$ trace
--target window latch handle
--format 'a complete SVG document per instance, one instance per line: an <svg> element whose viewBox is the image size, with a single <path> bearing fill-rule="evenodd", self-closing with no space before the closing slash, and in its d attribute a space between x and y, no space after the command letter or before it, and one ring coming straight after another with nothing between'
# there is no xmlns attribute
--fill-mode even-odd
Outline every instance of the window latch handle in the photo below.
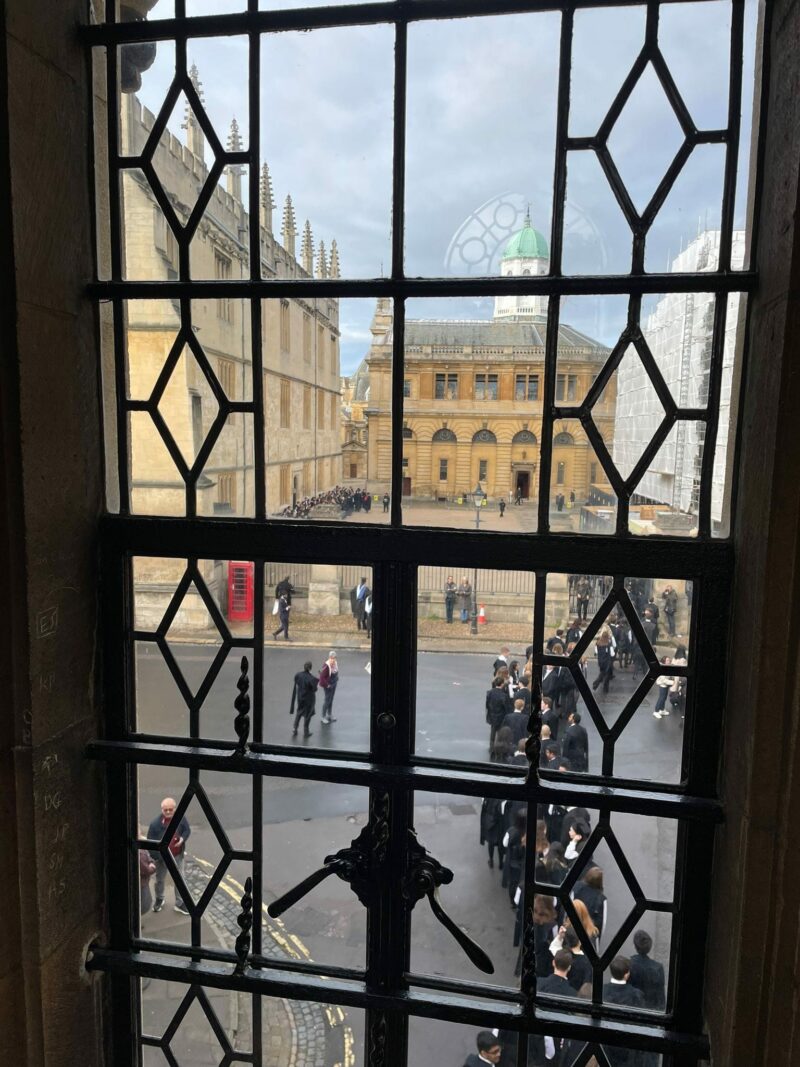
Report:
<svg viewBox="0 0 800 1067"><path fill-rule="evenodd" d="M387 829L385 822L379 821L367 824L349 846L325 857L323 866L269 905L266 912L272 917L277 918L328 877L335 874L348 883L364 905L368 906L374 895L375 883L371 876L373 861L379 862L382 857Z"/></svg>
<svg viewBox="0 0 800 1067"><path fill-rule="evenodd" d="M403 883L403 894L413 907L420 900L426 896L434 916L454 938L474 965L483 972L489 974L494 973L494 966L489 956L447 913L440 902L438 890L439 886L453 882L453 872L438 862L419 842L414 831L409 829L409 859L407 873Z"/></svg>
<svg viewBox="0 0 800 1067"><path fill-rule="evenodd" d="M342 863L334 857L326 857L325 864L316 871L308 876L295 886L270 904L267 908L268 914L275 919L295 904L329 876L340 873Z"/></svg>

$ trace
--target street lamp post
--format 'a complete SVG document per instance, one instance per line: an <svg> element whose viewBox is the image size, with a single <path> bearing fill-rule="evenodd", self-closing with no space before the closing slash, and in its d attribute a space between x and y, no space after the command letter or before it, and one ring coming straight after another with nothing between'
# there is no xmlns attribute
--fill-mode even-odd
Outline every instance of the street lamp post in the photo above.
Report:
<svg viewBox="0 0 800 1067"><path fill-rule="evenodd" d="M472 594L471 619L470 634L477 635L477 568L475 568L473 573ZM480 525L481 508L486 495L478 483L473 494L473 501L475 505L475 528L479 531Z"/></svg>

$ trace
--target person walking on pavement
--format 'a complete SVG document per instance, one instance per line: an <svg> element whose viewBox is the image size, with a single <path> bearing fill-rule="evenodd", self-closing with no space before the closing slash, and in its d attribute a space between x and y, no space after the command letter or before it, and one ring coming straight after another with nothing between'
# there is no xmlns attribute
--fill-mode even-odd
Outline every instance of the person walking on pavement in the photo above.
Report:
<svg viewBox="0 0 800 1067"><path fill-rule="evenodd" d="M390 496L388 492L384 494L382 499L383 507L383 512L386 513L389 511L390 501Z"/></svg>
<svg viewBox="0 0 800 1067"><path fill-rule="evenodd" d="M185 846L191 831L187 818L182 816L167 845L179 874L183 877ZM152 841L161 841L174 817L177 805L173 797L165 797L161 803L161 813L150 824L148 830L148 839ZM165 902L165 887L167 866L160 852L150 850L150 856L155 866L155 901L153 905L153 912L161 912ZM175 897L175 911L185 915L189 914L176 883L174 887Z"/></svg>
<svg viewBox="0 0 800 1067"><path fill-rule="evenodd" d="M336 721L331 714L334 697L339 678L339 671L336 652L331 650L320 672L319 679L319 684L324 691L324 695L321 721L324 726Z"/></svg>
<svg viewBox="0 0 800 1067"><path fill-rule="evenodd" d="M290 640L289 635L289 618L290 606L287 593L283 592L278 598L278 614L280 625L278 629L272 632L273 638L277 639L282 631L286 641Z"/></svg>
<svg viewBox="0 0 800 1067"><path fill-rule="evenodd" d="M505 500L501 498L498 505L501 519L503 519L506 506Z"/></svg>
<svg viewBox="0 0 800 1067"><path fill-rule="evenodd" d="M453 621L453 610L455 603L457 588L456 584L452 575L449 575L445 584L444 591L446 618L446 622L450 625Z"/></svg>
<svg viewBox="0 0 800 1067"><path fill-rule="evenodd" d="M294 677L290 709L290 716L295 715L292 738L297 736L300 722L302 719L304 728L304 737L312 736L309 728L310 720L315 715L315 696L319 683L318 679L311 673L312 661L305 661L302 671L297 672ZM295 714L295 702L298 709Z"/></svg>
<svg viewBox="0 0 800 1067"><path fill-rule="evenodd" d="M275 588L275 598L279 599L282 594L285 594L289 605L291 605L292 596L296 591L291 583L289 574L285 578L278 582Z"/></svg>
<svg viewBox="0 0 800 1067"><path fill-rule="evenodd" d="M516 490L515 499L515 503L517 506L521 506L522 500L522 489L521 485L517 485Z"/></svg>

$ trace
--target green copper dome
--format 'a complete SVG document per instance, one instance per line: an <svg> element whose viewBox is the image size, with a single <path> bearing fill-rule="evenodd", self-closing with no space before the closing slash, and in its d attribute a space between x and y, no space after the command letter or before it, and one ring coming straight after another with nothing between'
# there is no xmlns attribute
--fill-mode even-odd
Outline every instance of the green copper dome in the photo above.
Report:
<svg viewBox="0 0 800 1067"><path fill-rule="evenodd" d="M543 235L531 227L530 214L526 214L523 228L511 238L505 248L502 258L504 260L519 258L536 258L549 259L549 254L547 243Z"/></svg>

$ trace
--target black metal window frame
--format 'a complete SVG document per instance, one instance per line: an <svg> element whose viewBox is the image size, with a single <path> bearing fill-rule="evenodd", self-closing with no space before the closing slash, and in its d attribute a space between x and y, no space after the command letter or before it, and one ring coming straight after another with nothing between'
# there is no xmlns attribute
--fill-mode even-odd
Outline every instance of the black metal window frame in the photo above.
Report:
<svg viewBox="0 0 800 1067"><path fill-rule="evenodd" d="M753 291L756 272L731 269L732 224L737 177L744 1L731 0L729 112L724 129L697 131L657 47L659 3L625 0L398 0L276 11L258 11L258 0L244 0L242 13L186 18L185 0L175 0L175 18L121 23L110 9L106 22L82 29L87 49L105 52L109 101L117 101L120 46L164 40L176 42L176 80L162 111L164 123L181 87L194 105L185 63L189 38L245 34L249 43L250 144L246 152L225 152L209 127L217 158L185 231L177 233L178 278L167 282L127 281L122 274L119 178L125 167L152 169L151 159L121 157L116 122L108 122L110 277L89 285L91 299L111 303L115 352L120 513L101 520L107 733L89 747L91 756L108 762L109 870L117 888L110 901L110 944L94 947L90 966L110 972L114 991L114 1062L135 1064L139 1006L131 977L161 977L194 989L231 988L260 996L285 996L366 1009L368 1067L405 1067L409 1016L430 1017L518 1031L522 1055L526 1033L565 1035L596 1043L659 1050L674 1064L693 1064L709 1052L702 1028L704 954L714 827L721 816L715 783L724 704L725 643L734 551L728 539L711 537L711 495L728 293ZM253 380L262 380L261 298L386 297L393 299L391 523L386 527L270 521L263 477L257 477L254 520L196 518L195 487L205 456L186 472L186 519L147 518L130 514L127 417L138 405L125 397L125 301L168 297L179 302L183 328L189 335L192 298L250 300ZM500 552L505 567L536 573L533 638L537 692L543 666L556 660L542 652L548 574L586 572L615 576L610 598L631 610L623 582L627 576L681 578L694 582L692 634L686 675L691 679L681 783L658 787L613 776L613 744L600 775L549 774L538 770L538 732L533 719L527 775L415 755L416 576L418 564L460 568L483 567ZM668 1010L663 1018L589 1003L562 1005L536 995L531 922L526 916L519 990L414 975L408 970L412 903L403 891L412 860L408 842L415 790L527 800L529 838L535 839L536 804L559 802L596 808L602 815L625 812L679 820ZM187 768L194 782L203 770L234 770L253 779L253 829L261 825L263 776L275 775L368 786L374 846L369 856L368 944L365 972L276 962L261 955L259 922L239 953L207 950L194 939L184 952L139 937L135 839L137 766L149 764ZM191 282L188 244L224 166L249 164L249 203L258 203L260 41L264 33L382 23L395 29L392 264L389 277L374 280L261 278L258 211L250 213L250 279ZM547 275L491 278L408 278L403 262L407 30L413 22L538 11L560 11L561 25L550 271ZM539 469L538 534L514 535L403 527L402 514L405 302L412 297L542 295L549 297ZM194 718L188 737L157 739L135 732L132 559L149 555L185 559L190 576L201 558L255 561L255 629L246 645L252 678L252 743L204 739ZM285 748L263 743L264 561L363 563L373 570L374 605L369 754L320 754L299 763ZM721 143L726 148L718 270L691 274L644 274L646 234L694 144ZM568 132L572 30L576 10L622 5L647 9L645 44L595 138L574 138ZM594 151L633 232L631 274L571 277L561 273L567 156L570 151ZM708 408L678 410L641 336L642 295L673 292L715 293ZM632 537L627 520L632 487L678 418L706 424L697 538ZM607 136L646 63L651 62L685 132L684 146L643 214L636 213L607 150ZM549 509L554 421L566 417L580 420L619 499L615 537L578 536L550 532ZM555 400L560 299L573 294L628 294L627 329L580 407L562 407ZM631 478L622 481L591 418L591 409L630 342L636 346L667 413ZM251 403L231 404L218 394L221 411L246 410L254 417L255 470L264 474L264 397L256 389ZM257 834L253 843L252 910L262 914L261 853ZM529 849L524 893L528 905L538 890ZM261 1036L254 1031L251 1057L258 1064ZM649 657L648 679L659 673L655 657ZM635 635L647 644L632 612ZM639 889L635 907L649 903Z"/></svg>

